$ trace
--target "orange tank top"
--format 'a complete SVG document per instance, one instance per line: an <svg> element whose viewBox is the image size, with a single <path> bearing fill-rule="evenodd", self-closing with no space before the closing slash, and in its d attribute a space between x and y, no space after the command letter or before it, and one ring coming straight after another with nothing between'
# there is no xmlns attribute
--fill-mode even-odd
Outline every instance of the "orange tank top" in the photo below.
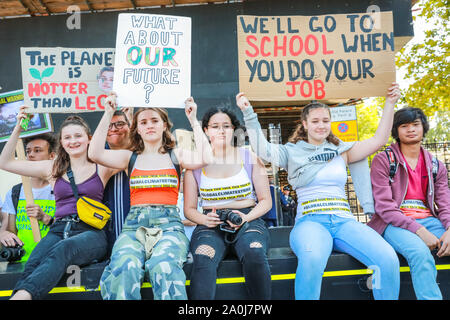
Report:
<svg viewBox="0 0 450 320"><path fill-rule="evenodd" d="M168 169L144 170L134 168L130 176L130 205L154 204L177 205L178 197L178 189L179 181L176 169L172 168Z"/></svg>

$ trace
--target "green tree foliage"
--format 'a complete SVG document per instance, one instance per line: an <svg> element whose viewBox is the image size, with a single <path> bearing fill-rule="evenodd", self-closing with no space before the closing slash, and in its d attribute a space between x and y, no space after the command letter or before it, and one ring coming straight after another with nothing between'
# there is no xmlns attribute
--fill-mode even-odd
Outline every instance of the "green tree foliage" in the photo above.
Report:
<svg viewBox="0 0 450 320"><path fill-rule="evenodd" d="M376 97L378 98L364 100L364 101L356 106L357 113L358 133L358 137L360 141L366 140L373 136L376 130L377 129L385 99L384 97Z"/></svg>
<svg viewBox="0 0 450 320"><path fill-rule="evenodd" d="M430 124L430 130L426 137L426 141L450 141L450 51L450 4L450 0L421 0L414 8L416 13L413 18L419 17L427 21L427 30L424 30L425 36L424 40L419 42L412 41L399 51L396 56L396 68L405 70L404 78L410 85L402 92L402 96L396 108L398 109L407 105L421 108L428 117ZM384 103L384 97L365 100L357 106L359 140L364 140L374 135L378 125Z"/></svg>
<svg viewBox="0 0 450 320"><path fill-rule="evenodd" d="M417 17L423 18L427 23L427 30L424 30L425 38L423 42L411 44L407 44L396 56L396 67L406 69L405 79L411 82L409 86L402 94L402 98L401 102L407 105L421 108L429 118L432 126L428 136L429 140L442 140L446 141L450 140L449 124L450 110L450 92L449 88L450 84L450 26L449 22L450 14L450 1L446 0L422 0L417 4L418 12Z"/></svg>

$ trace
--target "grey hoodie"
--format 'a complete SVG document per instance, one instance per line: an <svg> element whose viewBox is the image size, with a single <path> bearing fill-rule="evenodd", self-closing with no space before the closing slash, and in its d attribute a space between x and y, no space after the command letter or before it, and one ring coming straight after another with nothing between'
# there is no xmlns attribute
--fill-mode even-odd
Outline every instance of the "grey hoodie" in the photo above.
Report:
<svg viewBox="0 0 450 320"><path fill-rule="evenodd" d="M252 148L259 157L278 166L287 170L288 174L288 183L295 189L308 185L314 178L319 171L333 158L350 149L354 144L354 142L342 142L337 146L326 141L318 146L310 144L304 141L299 141L296 143L288 143L284 145L268 143L262 131L255 112L252 107L248 107L243 112L245 124ZM368 163L367 158L360 161L350 164L349 167L356 193L365 213L374 213L374 208Z"/></svg>

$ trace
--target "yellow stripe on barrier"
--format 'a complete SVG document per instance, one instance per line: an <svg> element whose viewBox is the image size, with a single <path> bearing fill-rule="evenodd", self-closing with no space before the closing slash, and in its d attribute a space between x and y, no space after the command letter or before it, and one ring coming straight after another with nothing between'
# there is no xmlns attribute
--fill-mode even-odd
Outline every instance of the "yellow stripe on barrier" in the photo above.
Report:
<svg viewBox="0 0 450 320"><path fill-rule="evenodd" d="M4 290L0 291L0 297L8 297L12 295L13 290Z"/></svg>
<svg viewBox="0 0 450 320"><path fill-rule="evenodd" d="M370 269L355 269L353 270L327 271L324 272L323 277L334 277L349 276L371 274L374 272ZM100 291L100 287L93 289L87 289L83 286L79 287L55 287L48 293L52 294L61 293L78 293L87 292ZM218 278L216 281L217 284L228 284L245 283L245 277L232 277L230 278ZM272 275L271 278L272 281L286 280L295 280L295 273L290 274L282 274ZM12 295L13 290L0 290L0 297L8 297ZM450 264L446 264L444 265L436 265L436 270L450 270ZM140 288L152 288L151 284L148 282L144 282ZM405 266L406 267L400 267L400 272L410 272L410 268ZM185 285L190 286L190 280L187 280Z"/></svg>

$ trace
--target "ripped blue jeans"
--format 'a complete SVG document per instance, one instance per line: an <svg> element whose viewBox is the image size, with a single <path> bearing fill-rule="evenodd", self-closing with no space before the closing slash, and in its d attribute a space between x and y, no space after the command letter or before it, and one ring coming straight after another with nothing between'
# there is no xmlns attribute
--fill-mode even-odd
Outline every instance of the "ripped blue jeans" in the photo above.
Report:
<svg viewBox="0 0 450 320"><path fill-rule="evenodd" d="M193 255L193 265L191 275L190 290L190 294L189 298L193 300L210 300L215 299L217 271L220 263L231 249L242 264L246 288L250 299L265 300L271 299L271 275L267 255L270 240L268 230L263 220L259 218L248 223L247 228L240 234L235 242L230 244L225 242L226 232L222 231L217 227L212 229L202 225L197 226L192 235L190 248ZM242 213L248 213L251 208L239 209Z"/></svg>

